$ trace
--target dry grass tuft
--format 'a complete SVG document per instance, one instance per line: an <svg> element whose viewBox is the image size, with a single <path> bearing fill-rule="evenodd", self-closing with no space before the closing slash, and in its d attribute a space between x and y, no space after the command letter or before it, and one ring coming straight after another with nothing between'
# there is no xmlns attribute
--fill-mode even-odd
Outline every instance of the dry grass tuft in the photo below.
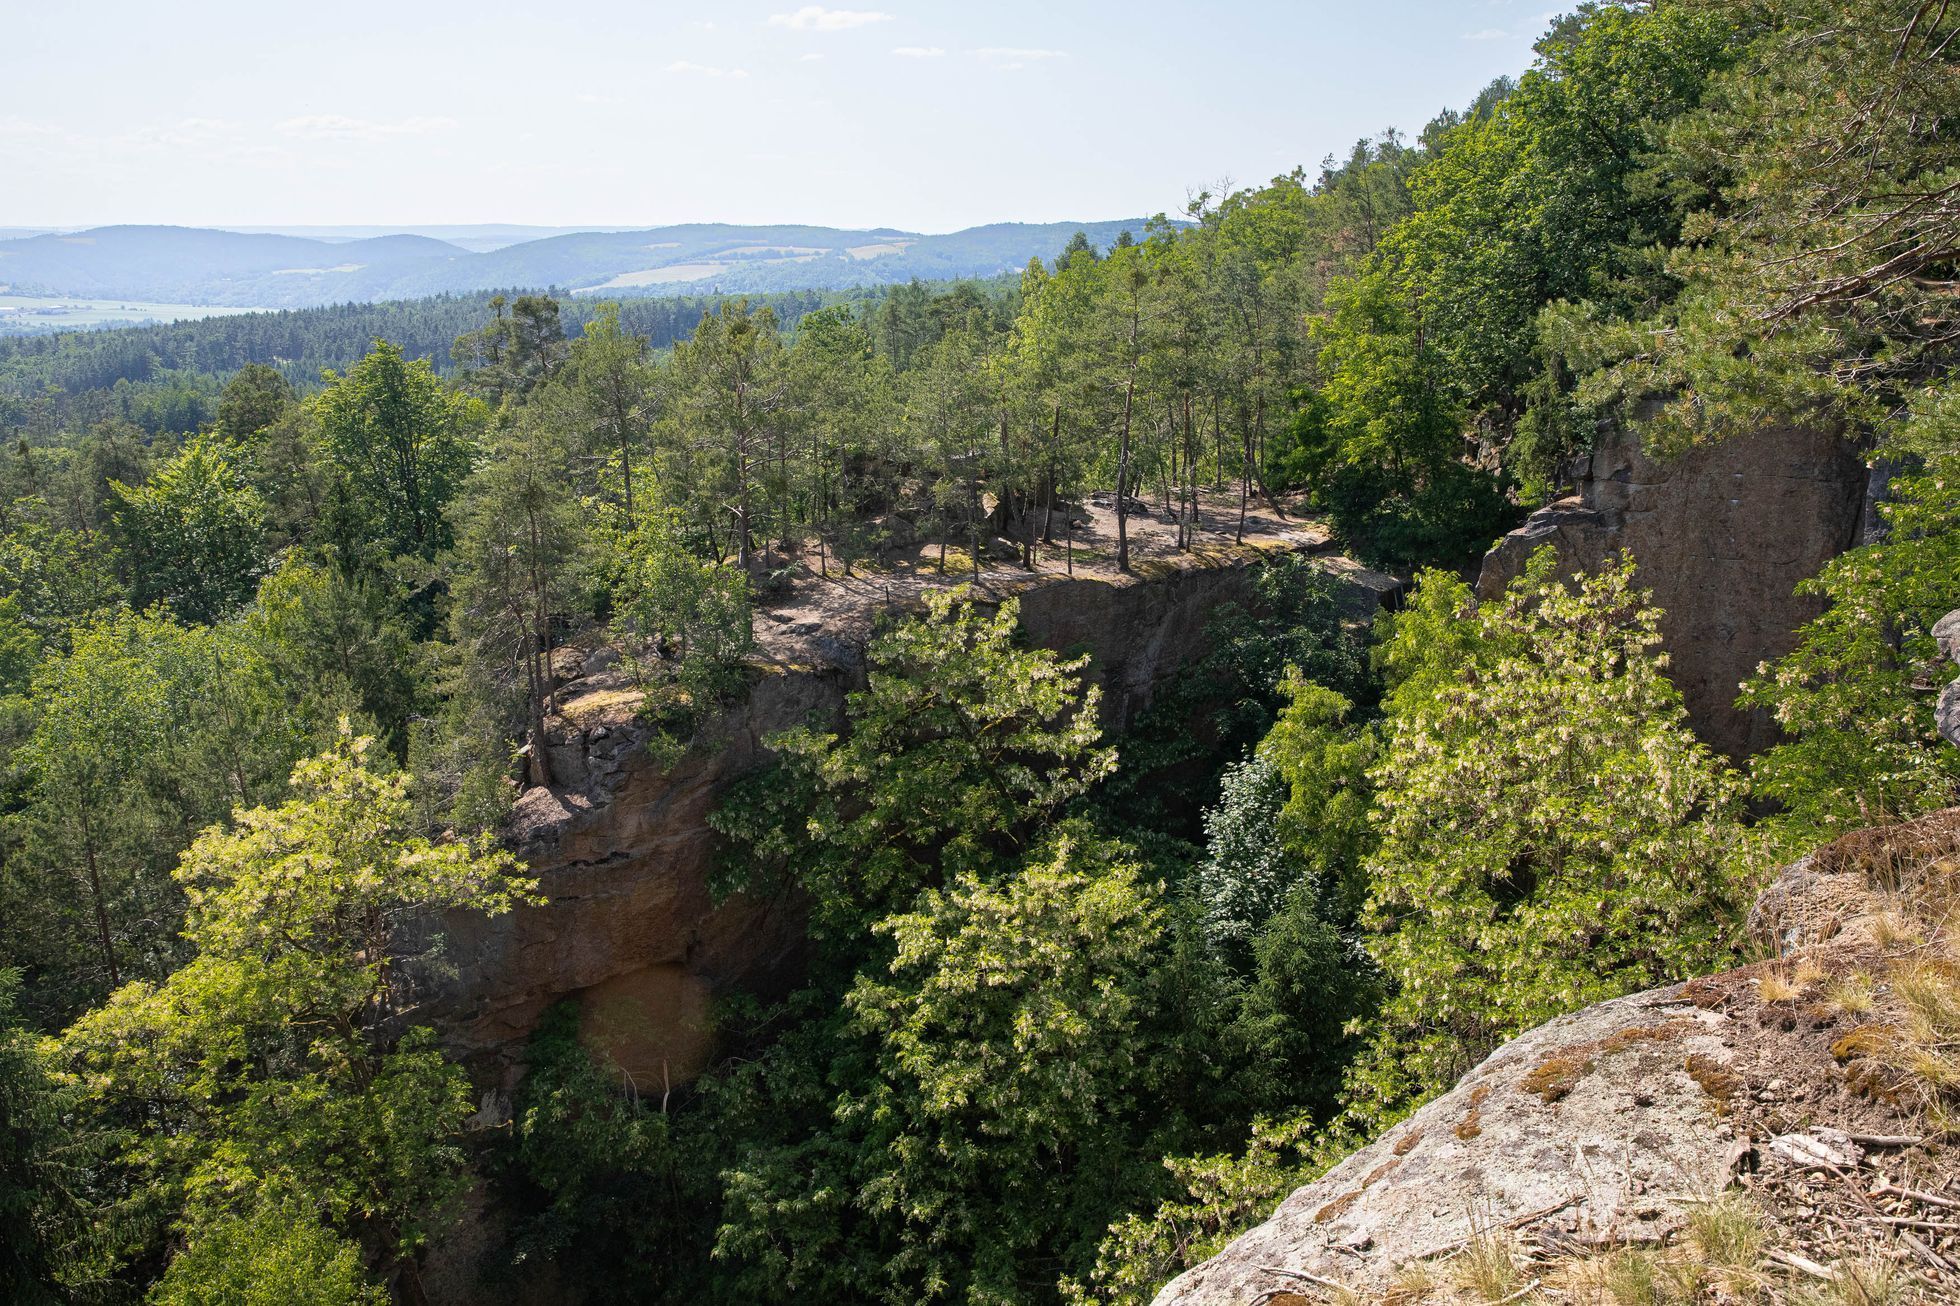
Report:
<svg viewBox="0 0 1960 1306"><path fill-rule="evenodd" d="M1856 1017L1870 1013L1877 1004L1871 977L1861 971L1844 977L1827 981L1823 987L1823 996L1832 1009L1843 1014Z"/></svg>
<svg viewBox="0 0 1960 1306"><path fill-rule="evenodd" d="M1832 1282L1821 1285L1809 1285L1790 1300L1803 1306L1898 1306L1912 1299L1909 1280L1894 1265L1879 1261L1847 1261L1837 1264Z"/></svg>
<svg viewBox="0 0 1960 1306"><path fill-rule="evenodd" d="M1442 1283L1433 1265L1426 1261L1411 1261L1399 1267L1395 1272L1386 1301L1393 1306L1404 1306L1408 1303L1420 1302L1440 1289Z"/></svg>
<svg viewBox="0 0 1960 1306"><path fill-rule="evenodd" d="M1761 1213L1747 1197L1739 1193L1730 1192L1690 1209L1688 1236L1704 1265L1724 1279L1753 1285L1759 1278L1758 1269L1767 1245L1767 1236Z"/></svg>
<svg viewBox="0 0 1960 1306"><path fill-rule="evenodd" d="M1767 971L1758 979L1758 997L1766 1004L1794 1003L1803 996L1804 989L1787 976L1777 971Z"/></svg>
<svg viewBox="0 0 1960 1306"><path fill-rule="evenodd" d="M1490 1231L1472 1238L1450 1264L1451 1280L1455 1287L1473 1301L1492 1303L1503 1301L1519 1290L1524 1283L1510 1239L1499 1231Z"/></svg>

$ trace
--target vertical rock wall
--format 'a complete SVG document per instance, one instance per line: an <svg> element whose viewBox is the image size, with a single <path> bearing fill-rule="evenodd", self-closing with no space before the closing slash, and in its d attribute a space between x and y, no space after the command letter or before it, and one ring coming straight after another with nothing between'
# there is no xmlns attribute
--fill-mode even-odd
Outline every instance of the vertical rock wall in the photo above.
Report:
<svg viewBox="0 0 1960 1306"><path fill-rule="evenodd" d="M1568 571L1590 570L1622 550L1630 551L1665 615L1662 628L1671 677L1683 693L1691 719L1704 741L1738 759L1774 742L1775 724L1764 714L1735 707L1739 685L1762 663L1791 649L1795 630L1820 610L1819 600L1794 594L1797 583L1816 575L1825 562L1860 541L1870 474L1853 445L1831 430L1777 426L1668 459L1651 458L1617 428L1604 437L1580 477L1578 493L1535 513L1487 554L1476 587L1481 598L1498 596L1539 546L1554 545Z"/></svg>
<svg viewBox="0 0 1960 1306"><path fill-rule="evenodd" d="M691 1080L714 1054L708 1003L717 992L736 988L768 992L793 983L803 963L800 903L738 895L717 903L709 887L717 848L706 818L731 783L764 762L769 735L810 721L839 722L847 692L863 682L862 644L835 636L843 623L826 631L821 662L781 657L715 730L713 743L663 770L648 752L631 681L595 656L592 673L563 687L553 728L552 767L564 787L528 790L518 805L513 840L539 881L547 902L494 919L450 922L439 1013L448 1042L469 1061L493 1101L514 1084L525 1041L548 1006L569 997L580 1000L582 1034L646 1092ZM1032 643L1064 653L1091 655L1091 676L1104 688L1103 720L1113 730L1126 725L1176 669L1204 649L1208 615L1218 604L1250 598L1253 556L1163 567L1149 580L1047 579L1020 588L1022 625ZM1363 613L1374 610L1393 582L1339 559L1324 559Z"/></svg>

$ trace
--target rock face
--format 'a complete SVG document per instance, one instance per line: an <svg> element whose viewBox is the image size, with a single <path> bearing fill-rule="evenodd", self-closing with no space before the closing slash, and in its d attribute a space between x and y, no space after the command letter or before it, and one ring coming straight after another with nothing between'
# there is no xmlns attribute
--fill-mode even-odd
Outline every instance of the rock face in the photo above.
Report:
<svg viewBox="0 0 1960 1306"><path fill-rule="evenodd" d="M1939 697L1936 706L1936 726L1942 737L1952 744L1960 745L1960 677L1946 684ZM1948 614L1935 624L1932 633L1942 654L1955 664L1960 664L1960 609Z"/></svg>
<svg viewBox="0 0 1960 1306"><path fill-rule="evenodd" d="M1541 1258L1548 1281L1560 1258L1667 1240L1686 1226L1688 1209L1738 1181L1748 1188L1775 1245L1808 1250L1812 1261L1888 1256L1896 1227L1939 1217L1913 1210L1875 1211L1869 1195L1886 1175L1917 1174L1916 1189L1937 1193L1924 1210L1950 1211L1960 1162L1930 1138L1895 1073L1866 1057L1887 1044L1876 1032L1909 1024L1899 1003L1879 989L1871 1002L1839 1002L1830 987L1843 976L1885 976L1895 959L1922 966L1929 949L1952 945L1941 924L1913 924L1915 884L1932 885L1936 917L1943 915L1953 859L1960 850L1960 808L1849 836L1788 867L1755 905L1748 932L1770 959L1732 972L1621 998L1551 1021L1502 1046L1447 1093L1287 1198L1268 1220L1162 1289L1155 1306L1254 1306L1340 1285L1367 1300L1384 1300L1406 1266L1425 1261L1447 1276L1446 1256L1477 1237L1502 1236ZM1923 1300L1960 1301L1960 1274L1941 1261L1927 1278L1939 1291Z"/></svg>
<svg viewBox="0 0 1960 1306"><path fill-rule="evenodd" d="M1820 611L1819 600L1794 595L1796 585L1861 538L1870 474L1851 444L1828 430L1774 427L1663 461L1648 457L1633 438L1614 428L1604 436L1579 479L1579 493L1538 511L1486 555L1476 588L1481 598L1498 596L1539 546L1553 545L1568 571L1590 570L1622 550L1630 551L1664 613L1663 634L1671 671L1698 732L1711 745L1738 759L1773 742L1774 726L1767 716L1734 707L1738 687L1763 662L1790 650L1795 629Z"/></svg>
<svg viewBox="0 0 1960 1306"><path fill-rule="evenodd" d="M1691 1061L1706 1076L1731 1076L1737 1056L1729 1017L1699 1008L1678 986L1614 1001L1549 1023L1505 1045L1445 1095L1285 1200L1269 1220L1163 1289L1156 1306L1244 1306L1301 1281L1278 1271L1301 1271L1339 1282L1372 1301L1388 1290L1399 1265L1448 1253L1482 1228L1506 1225L1555 1244L1657 1238L1680 1224L1676 1208L1657 1199L1662 1193L1718 1191L1729 1179L1736 1137L1687 1068Z"/></svg>
<svg viewBox="0 0 1960 1306"><path fill-rule="evenodd" d="M440 1017L448 1042L468 1060L486 1093L486 1119L496 1119L517 1076L524 1042L547 1007L569 997L581 1002L581 1032L646 1094L685 1082L705 1067L715 1047L707 1016L712 996L728 988L775 992L793 982L803 962L800 904L738 895L717 904L708 886L717 848L705 818L731 783L765 761L765 739L794 725L840 720L846 693L863 682L863 648L876 611L862 608L812 617L802 610L758 613L758 636L770 665L749 694L711 733L713 741L664 771L646 749L648 733L636 718L639 696L628 677L599 653L560 692L550 757L558 787L530 789L517 804L513 841L541 883L546 902L493 920L459 919L448 930ZM1157 686L1204 647L1208 614L1222 603L1250 598L1253 551L1159 567L1146 580L1052 579L975 590L984 600L1019 593L1023 626L1034 645L1091 656L1091 674L1103 686L1105 724L1120 728L1146 705ZM1325 559L1361 612L1373 611L1393 582L1338 559Z"/></svg>

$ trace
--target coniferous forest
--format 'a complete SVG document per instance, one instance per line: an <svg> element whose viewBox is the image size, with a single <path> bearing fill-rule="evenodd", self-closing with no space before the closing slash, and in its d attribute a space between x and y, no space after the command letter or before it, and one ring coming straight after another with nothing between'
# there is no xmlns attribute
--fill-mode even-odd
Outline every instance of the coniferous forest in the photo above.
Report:
<svg viewBox="0 0 1960 1306"><path fill-rule="evenodd" d="M1741 917L1776 869L1840 834L1960 804L1960 751L1938 737L1935 622L1960 604L1960 13L1939 0L1590 0L1543 31L1534 63L1407 136L1391 131L1261 186L1194 195L1189 208L995 281L600 304L523 291L0 341L0 1299L23 1302L1145 1302L1324 1169L1404 1118L1517 1033L1594 1002L1748 961ZM763 677L756 613L847 578L914 579L920 601L878 620L842 718L785 731L715 804L716 888L801 912L801 970L785 991L717 994L712 1064L689 1084L629 1084L581 1038L575 1005L553 1008L521 1052L525 1074L496 1121L429 1003L446 921L533 911L553 893L508 835L523 794L568 783L548 745L565 648L609 648L632 675L651 768L677 772L730 745L723 721ZM1572 577L1544 551L1495 599L1472 594L1476 563L1614 429L1668 458L1781 425L1839 430L1891 475L1872 530L1805 584L1821 613L1737 692L1779 727L1766 752L1731 758L1698 739L1660 648L1662 615L1632 558ZM1274 551L1151 705L1115 729L1084 656L1038 648L972 581L1092 572L1150 585L1161 561L1239 545L1254 519L1325 530L1332 548L1407 583L1393 610L1364 623L1307 554ZM1944 1053L1924 1106L1950 1137L1960 1083ZM458 1230L478 1249L458 1288Z"/></svg>

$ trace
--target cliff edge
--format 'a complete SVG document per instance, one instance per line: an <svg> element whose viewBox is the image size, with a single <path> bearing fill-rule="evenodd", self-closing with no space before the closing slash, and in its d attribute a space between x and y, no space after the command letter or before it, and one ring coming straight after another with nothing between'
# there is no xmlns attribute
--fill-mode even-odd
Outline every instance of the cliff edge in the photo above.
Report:
<svg viewBox="0 0 1960 1306"><path fill-rule="evenodd" d="M1741 1267L1773 1301L1857 1275L1883 1275L1896 1294L1871 1300L1960 1300L1960 1155L1942 1141L1948 1094L1960 1080L1960 935L1952 924L1960 893L1960 808L1850 835L1786 868L1754 907L1748 931L1767 959L1724 974L1635 994L1556 1019L1503 1045L1450 1090L1285 1200L1270 1219L1162 1289L1156 1306L1282 1306L1314 1300L1487 1301L1465 1274L1502 1261L1524 1301L1593 1301L1611 1254L1646 1247L1704 1267L1719 1256L1700 1217L1727 1190L1739 1190L1757 1232Z"/></svg>

